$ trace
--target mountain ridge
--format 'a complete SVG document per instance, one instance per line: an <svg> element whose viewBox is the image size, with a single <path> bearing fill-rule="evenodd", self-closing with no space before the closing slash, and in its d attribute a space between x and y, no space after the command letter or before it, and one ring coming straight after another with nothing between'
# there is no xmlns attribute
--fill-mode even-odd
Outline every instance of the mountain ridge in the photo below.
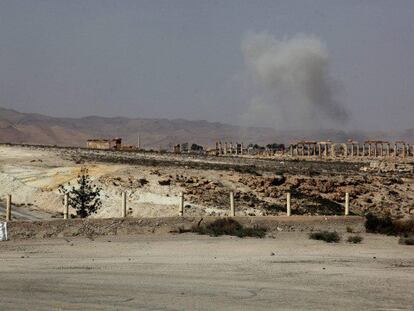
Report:
<svg viewBox="0 0 414 311"><path fill-rule="evenodd" d="M192 142L212 146L216 140L250 143L264 144L276 142L288 144L300 140L329 140L343 142L350 138L360 141L371 139L386 140L405 140L410 143L414 141L414 128L403 131L382 132L352 131L348 132L334 129L326 130L302 131L278 131L272 128L264 127L244 127L216 122L211 122L204 120L165 119L88 116L80 118L71 118L53 117L35 113L26 113L0 107L0 142L42 144L69 146L85 146L87 139L121 137L126 144L136 144L140 135L142 146L146 148L171 148L174 143Z"/></svg>

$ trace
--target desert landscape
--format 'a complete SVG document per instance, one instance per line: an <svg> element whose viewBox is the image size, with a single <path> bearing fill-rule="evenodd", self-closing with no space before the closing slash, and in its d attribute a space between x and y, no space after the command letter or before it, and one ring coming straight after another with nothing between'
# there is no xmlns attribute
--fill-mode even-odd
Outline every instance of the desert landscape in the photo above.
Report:
<svg viewBox="0 0 414 311"><path fill-rule="evenodd" d="M414 310L414 99L413 33L414 1L248 0L203 1L185 0L84 1L0 0L0 310L336 310L403 311Z"/></svg>
<svg viewBox="0 0 414 311"><path fill-rule="evenodd" d="M237 215L246 216L285 215L286 193L292 193L292 215L343 215L344 195L349 192L352 214L362 216L370 212L380 215L389 215L400 218L414 215L414 180L409 168L413 165L410 159L403 164L393 165L394 160L358 159L351 161L330 161L282 159L264 159L248 157L214 157L179 154L163 154L155 152L126 152L65 148L1 145L0 150L0 196L13 193L13 201L16 206L47 213L48 217L61 218L63 210L62 196L58 190L59 186L74 183L82 167L87 168L92 180L101 188L102 207L93 217L100 218L121 217L121 192L127 192L128 216L135 217L177 216L180 192L185 194L185 214L189 216L227 216L229 211L229 192L234 191Z"/></svg>

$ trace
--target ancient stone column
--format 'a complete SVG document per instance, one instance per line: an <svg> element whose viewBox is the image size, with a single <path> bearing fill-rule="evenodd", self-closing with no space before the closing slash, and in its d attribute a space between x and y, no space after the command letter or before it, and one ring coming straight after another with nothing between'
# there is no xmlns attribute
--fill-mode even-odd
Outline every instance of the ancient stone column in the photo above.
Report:
<svg viewBox="0 0 414 311"><path fill-rule="evenodd" d="M395 142L394 147L394 157L397 157L398 151L398 146Z"/></svg>
<svg viewBox="0 0 414 311"><path fill-rule="evenodd" d="M322 144L318 143L318 154L320 158L321 156L321 145Z"/></svg>
<svg viewBox="0 0 414 311"><path fill-rule="evenodd" d="M372 155L372 147L370 142L368 145L368 154L370 158Z"/></svg>
<svg viewBox="0 0 414 311"><path fill-rule="evenodd" d="M366 150L365 151L366 147L365 149L365 143L363 143L362 146L363 147L362 150L362 156L365 156Z"/></svg>

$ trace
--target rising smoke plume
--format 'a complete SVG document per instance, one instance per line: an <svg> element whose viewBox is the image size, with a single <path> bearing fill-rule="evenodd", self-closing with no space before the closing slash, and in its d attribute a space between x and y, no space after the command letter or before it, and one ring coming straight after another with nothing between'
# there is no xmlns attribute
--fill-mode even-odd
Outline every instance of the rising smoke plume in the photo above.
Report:
<svg viewBox="0 0 414 311"><path fill-rule="evenodd" d="M242 43L242 48L247 69L247 78L248 88L253 90L247 113L243 115L243 121L252 124L270 126L279 129L313 129L330 127L345 123L348 118L348 112L336 99L337 87L328 74L329 58L328 51L319 39L313 36L298 36L289 39L279 40L268 34L262 34L251 33L245 37Z"/></svg>

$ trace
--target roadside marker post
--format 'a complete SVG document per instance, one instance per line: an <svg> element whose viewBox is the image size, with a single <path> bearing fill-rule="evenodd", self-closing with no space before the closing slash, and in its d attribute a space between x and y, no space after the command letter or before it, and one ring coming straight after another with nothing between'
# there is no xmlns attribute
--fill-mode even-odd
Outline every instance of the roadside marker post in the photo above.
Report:
<svg viewBox="0 0 414 311"><path fill-rule="evenodd" d="M126 192L122 192L122 217L125 218L127 217L127 203Z"/></svg>
<svg viewBox="0 0 414 311"><path fill-rule="evenodd" d="M345 216L348 216L349 214L349 193L346 193L345 196Z"/></svg>
<svg viewBox="0 0 414 311"><path fill-rule="evenodd" d="M289 191L287 194L287 216L291 216L291 194Z"/></svg>
<svg viewBox="0 0 414 311"><path fill-rule="evenodd" d="M12 198L11 194L8 194L6 197L6 221L11 221L11 210Z"/></svg>
<svg viewBox="0 0 414 311"><path fill-rule="evenodd" d="M231 217L235 217L235 212L234 197L234 193L232 190L230 193L230 215Z"/></svg>
<svg viewBox="0 0 414 311"><path fill-rule="evenodd" d="M68 195L69 194L65 194L64 197L64 219L67 220L68 218L69 212L68 214L69 210Z"/></svg>
<svg viewBox="0 0 414 311"><path fill-rule="evenodd" d="M184 195L181 191L180 195L179 210L179 216L184 216Z"/></svg>

